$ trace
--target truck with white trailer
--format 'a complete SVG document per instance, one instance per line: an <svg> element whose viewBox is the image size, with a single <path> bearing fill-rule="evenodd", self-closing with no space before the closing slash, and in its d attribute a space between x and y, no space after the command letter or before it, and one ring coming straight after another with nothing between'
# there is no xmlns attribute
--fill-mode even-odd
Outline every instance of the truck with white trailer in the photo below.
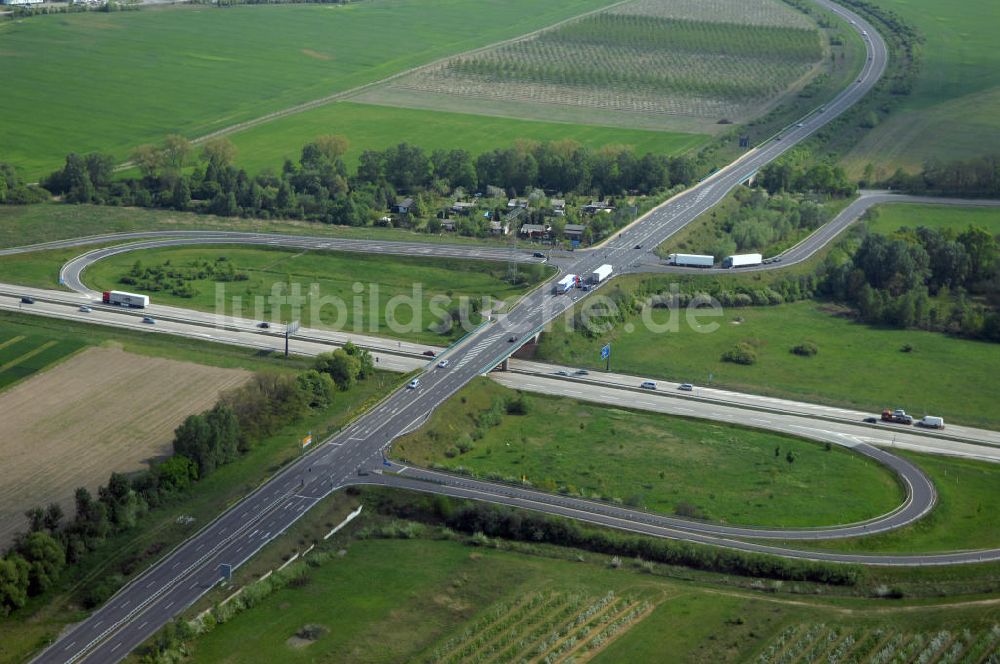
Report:
<svg viewBox="0 0 1000 664"><path fill-rule="evenodd" d="M763 256L757 252L753 254L733 255L725 257L722 264L722 268L736 268L760 265L763 261Z"/></svg>
<svg viewBox="0 0 1000 664"><path fill-rule="evenodd" d="M561 279L554 285L554 294L563 294L575 287L579 279L577 275L572 274L568 274Z"/></svg>
<svg viewBox="0 0 1000 664"><path fill-rule="evenodd" d="M146 308L149 304L149 297L146 295L130 293L122 291L104 291L102 298L103 303L113 305L134 308Z"/></svg>
<svg viewBox="0 0 1000 664"><path fill-rule="evenodd" d="M591 273L590 282L594 284L600 283L606 279L612 274L613 268L611 264L603 264L597 268Z"/></svg>
<svg viewBox="0 0 1000 664"><path fill-rule="evenodd" d="M682 254L677 253L668 255L668 264L678 266L701 267L714 267L714 256L710 255L704 255Z"/></svg>

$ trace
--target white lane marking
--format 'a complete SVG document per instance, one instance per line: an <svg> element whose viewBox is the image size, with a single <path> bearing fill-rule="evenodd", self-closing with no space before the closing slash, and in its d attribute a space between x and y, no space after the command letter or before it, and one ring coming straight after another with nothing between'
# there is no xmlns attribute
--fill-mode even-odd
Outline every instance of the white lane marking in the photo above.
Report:
<svg viewBox="0 0 1000 664"><path fill-rule="evenodd" d="M121 646L121 642L118 643L112 647L110 652L114 652L116 650Z"/></svg>

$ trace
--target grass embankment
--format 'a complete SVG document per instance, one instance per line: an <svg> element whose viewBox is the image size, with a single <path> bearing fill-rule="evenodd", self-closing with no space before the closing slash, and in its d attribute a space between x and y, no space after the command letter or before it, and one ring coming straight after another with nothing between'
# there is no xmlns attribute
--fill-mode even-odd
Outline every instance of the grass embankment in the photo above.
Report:
<svg viewBox="0 0 1000 664"><path fill-rule="evenodd" d="M337 392L333 405L282 429L230 464L219 467L212 475L195 484L189 493L175 503L158 508L140 519L137 527L109 539L78 565L68 568L53 590L30 600L27 606L0 622L0 662L17 662L25 660L28 654L53 638L68 624L82 619L81 599L101 587L110 589L139 573L238 499L254 489L264 479L301 453L298 443L304 431L312 431L319 441L344 425L353 415L397 386L402 378L380 372L372 379L360 383L347 392ZM78 339L88 343L122 343L127 350L221 366L239 366L251 369L301 370L305 362L297 358L288 363L247 350L170 337L113 332L90 326L59 321L29 319L22 324L28 328L38 327L53 334L59 329L64 337ZM25 318L0 313L0 322L18 324ZM190 523L177 522L181 516L194 518Z"/></svg>
<svg viewBox="0 0 1000 664"><path fill-rule="evenodd" d="M885 646L930 648L933 636L946 629L949 637L936 645L939 651L962 643L961 655L1000 640L990 629L1000 617L999 608L953 601L946 605L893 603L877 600L805 598L784 593L794 586L762 582L775 592L765 594L720 584L733 579L639 561L623 560L620 567L609 565L609 556L545 545L466 537L423 524L393 521L373 512L365 492L359 499L369 508L345 531L318 550L345 552L306 570L301 578L187 644L193 661L255 662L260 661L476 661L510 662L556 654L573 656L578 661L614 662L625 661L729 662L774 661L785 651L801 653L779 661L816 661L840 649L864 662ZM350 499L341 498L329 515L306 514L289 535L299 543L275 542L258 556L272 567L307 543L304 536L310 521L340 519ZM248 584L266 568L238 571L237 584ZM627 616L629 605L644 609L605 633L616 618ZM211 601L221 601L232 589L213 590ZM823 594L823 588L800 591Z"/></svg>
<svg viewBox="0 0 1000 664"><path fill-rule="evenodd" d="M167 290L150 290L143 285L150 279L140 277L137 283L122 283L121 279L130 275L137 260L147 269L170 263L167 270L189 271L193 265L230 266L246 280L223 282L227 313L277 321L301 320L302 325L408 338L429 343L441 343L465 334L460 326L443 335L431 329L451 308L461 306L460 298L508 300L517 297L531 284L515 286L506 281L507 265L492 262L328 252L309 252L232 246L144 250L113 256L88 268L84 275L85 283L98 290L123 289L147 292L159 303L216 312L216 275L202 271L205 276L182 280L184 285L193 289L193 297L181 297L170 292L177 280L166 278ZM289 284L296 285L304 298L300 313L294 313L292 304L272 305L270 296L290 294ZM535 266L519 269L519 273L536 280L550 273L546 267ZM308 297L313 283L319 287L319 297ZM393 304L403 298L412 298L412 303ZM479 319L477 314L471 315L473 324ZM260 307L254 300L261 297Z"/></svg>
<svg viewBox="0 0 1000 664"><path fill-rule="evenodd" d="M305 5L228 7L225 11L207 7L145 8L138 12L70 14L5 23L1 28L6 52L15 53L18 65L4 70L5 113L20 120L0 126L0 144L5 145L5 158L30 180L54 170L68 152L106 151L122 158L137 144L158 141L167 133L181 133L191 138L281 109L369 83L441 57L514 37L609 4L609 0L556 0L541 6L531 0L514 0L500 4L447 0L382 0L345 7ZM118 69L124 57L140 75L121 77ZM80 70L91 72L85 81L75 74Z"/></svg>
<svg viewBox="0 0 1000 664"><path fill-rule="evenodd" d="M902 493L894 477L880 466L840 448L825 449L823 445L773 433L639 411L627 411L561 398L521 394L480 378L436 410L427 426L397 441L392 454L415 464L471 471L479 476L527 480L541 489L619 501L661 512L699 515L709 520L748 525L799 526L833 525L866 519L893 510L902 500ZM506 414L505 406L523 402L527 415ZM489 410L496 409L498 416L487 420Z"/></svg>
<svg viewBox="0 0 1000 664"><path fill-rule="evenodd" d="M970 224L985 228L992 236L1000 236L1000 207L959 207L943 205L925 205L893 204L874 207L866 226L870 231L883 234L891 234L903 227L914 229L922 226L941 230L949 229L959 234L965 231Z"/></svg>
<svg viewBox="0 0 1000 664"><path fill-rule="evenodd" d="M361 153L366 150L382 150L403 142L423 148L428 154L436 149L464 149L474 156L494 149L510 147L518 141L550 141L571 140L594 150L609 145L631 145L637 153L679 154L699 147L709 140L708 135L610 127L596 125L524 120L506 117L399 108L343 102L323 106L238 133L231 138L238 149L237 164L252 173L268 168L277 170L286 158L297 162L301 154L301 147L316 137L333 132L349 137L350 147L344 158L349 170L353 170Z"/></svg>
<svg viewBox="0 0 1000 664"><path fill-rule="evenodd" d="M537 357L562 364L596 367L600 364L600 348L609 341L612 345L611 370L704 385L711 374L711 385L744 391L813 402L859 408L876 412L885 407L902 407L919 416L926 414L940 415L950 422L995 428L1000 427L1000 415L995 406L1000 397L995 377L1000 369L1000 354L994 344L951 338L939 333L882 328L860 324L826 311L827 306L810 300L776 306L727 309L721 318L701 317L702 328L689 327L681 310L678 332L660 332L648 329L637 315L604 336L593 338L559 329L544 337ZM750 367L721 361L722 354L744 340L754 346L758 360ZM791 353L792 347L809 340L818 346L818 354L808 358ZM661 325L668 315L666 309L655 309L651 319ZM751 284L766 277L743 275ZM909 343L913 352L900 352Z"/></svg>
<svg viewBox="0 0 1000 664"><path fill-rule="evenodd" d="M921 66L913 91L885 122L873 129L844 159L851 175L860 176L866 164L871 163L876 166L876 177L888 177L900 166L914 172L929 158L945 160L980 156L1000 151L1000 54L995 46L995 27L1000 16L996 3L991 0L968 0L964 2L943 4L934 0L879 0L878 5L894 11L917 28L926 39L920 48Z"/></svg>

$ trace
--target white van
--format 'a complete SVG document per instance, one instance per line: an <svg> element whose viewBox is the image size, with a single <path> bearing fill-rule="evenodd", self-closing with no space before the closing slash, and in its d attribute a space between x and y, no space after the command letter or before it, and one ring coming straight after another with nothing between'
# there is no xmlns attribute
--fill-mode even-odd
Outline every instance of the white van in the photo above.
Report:
<svg viewBox="0 0 1000 664"><path fill-rule="evenodd" d="M655 381L643 381L640 386L642 389L646 389L655 390L657 389Z"/></svg>
<svg viewBox="0 0 1000 664"><path fill-rule="evenodd" d="M922 427L938 429L945 429L945 424L943 418L934 416L925 416L917 422L917 425Z"/></svg>

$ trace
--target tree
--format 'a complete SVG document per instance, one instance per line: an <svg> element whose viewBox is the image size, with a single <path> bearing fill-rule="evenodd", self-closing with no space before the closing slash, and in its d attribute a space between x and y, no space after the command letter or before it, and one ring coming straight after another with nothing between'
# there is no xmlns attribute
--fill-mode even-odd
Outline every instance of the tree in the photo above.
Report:
<svg viewBox="0 0 1000 664"><path fill-rule="evenodd" d="M29 532L35 532L40 531L44 528L45 512L43 508L39 507L35 507L26 511L24 514L29 524Z"/></svg>
<svg viewBox="0 0 1000 664"><path fill-rule="evenodd" d="M333 403L336 386L330 374L320 372L316 370L308 370L297 377L300 388L307 396L310 408L319 409L325 409Z"/></svg>
<svg viewBox="0 0 1000 664"><path fill-rule="evenodd" d="M50 534L43 532L32 532L18 544L18 552L29 565L29 593L38 594L48 589L53 583L65 564L65 554L61 545Z"/></svg>
<svg viewBox="0 0 1000 664"><path fill-rule="evenodd" d="M157 177L163 160L163 156L160 150L155 146L151 144L144 144L135 148L130 155L130 161L137 167L144 178L153 179Z"/></svg>
<svg viewBox="0 0 1000 664"><path fill-rule="evenodd" d="M171 203L174 208L181 211L187 210L190 205L191 199L191 192L187 177L179 177L176 182L173 191L172 199Z"/></svg>
<svg viewBox="0 0 1000 664"><path fill-rule="evenodd" d="M9 554L5 557L0 559L0 615L7 615L13 609L22 607L27 602L29 582L29 564L18 554Z"/></svg>
<svg viewBox="0 0 1000 664"><path fill-rule="evenodd" d="M190 487L198 478L198 468L196 463L184 455L176 454L157 466L154 471L161 488L172 491L183 491Z"/></svg>
<svg viewBox="0 0 1000 664"><path fill-rule="evenodd" d="M341 390L346 390L353 386L359 375L361 369L359 359L347 354L344 349L338 349L330 353L324 353L317 356L314 367L317 371L328 374Z"/></svg>
<svg viewBox="0 0 1000 664"><path fill-rule="evenodd" d="M367 350L356 345L351 342L346 342L342 349L349 355L357 359L359 367L358 378L365 379L371 376L374 372L374 363L371 353Z"/></svg>
<svg viewBox="0 0 1000 664"><path fill-rule="evenodd" d="M239 453L240 430L238 421L232 409L227 405L219 403L205 414L205 420L209 430L209 436L208 447L211 451L217 465L228 463L236 459Z"/></svg>
<svg viewBox="0 0 1000 664"><path fill-rule="evenodd" d="M236 153L236 147L224 136L207 141L202 148L201 156L203 160L219 168L224 168L229 166L235 157Z"/></svg>
<svg viewBox="0 0 1000 664"><path fill-rule="evenodd" d="M64 511L60 504L52 501L46 508L44 519L44 525L45 529L54 534L57 531L64 516Z"/></svg>
<svg viewBox="0 0 1000 664"><path fill-rule="evenodd" d="M969 279L973 282L986 279L993 274L996 267L998 254L998 244L996 239L987 231L981 227L970 225L968 229L957 237L957 241L963 245L969 258Z"/></svg>
<svg viewBox="0 0 1000 664"><path fill-rule="evenodd" d="M169 168L173 173L178 173L183 170L193 150L191 143L184 137L177 134L170 134L165 137L162 153L162 166Z"/></svg>
<svg viewBox="0 0 1000 664"><path fill-rule="evenodd" d="M190 459L197 464L200 477L204 477L213 472L217 464L214 455L209 447L209 443L212 433L204 415L196 414L187 417L175 431L173 443L174 452Z"/></svg>

